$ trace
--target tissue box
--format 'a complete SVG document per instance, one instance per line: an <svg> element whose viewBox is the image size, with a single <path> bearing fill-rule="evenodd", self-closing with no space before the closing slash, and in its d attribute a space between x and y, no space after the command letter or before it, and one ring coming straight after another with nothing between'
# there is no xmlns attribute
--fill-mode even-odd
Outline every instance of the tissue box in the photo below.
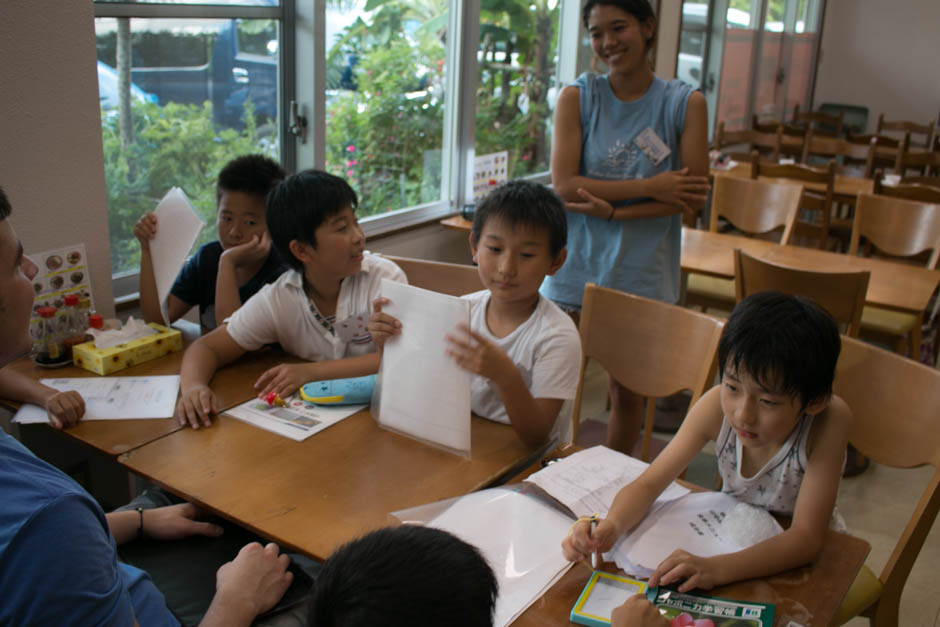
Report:
<svg viewBox="0 0 940 627"><path fill-rule="evenodd" d="M73 347L73 360L76 365L100 375L106 375L140 363L151 360L182 349L182 335L180 331L154 323L148 325L159 332L105 349L96 348L93 341L78 344Z"/></svg>

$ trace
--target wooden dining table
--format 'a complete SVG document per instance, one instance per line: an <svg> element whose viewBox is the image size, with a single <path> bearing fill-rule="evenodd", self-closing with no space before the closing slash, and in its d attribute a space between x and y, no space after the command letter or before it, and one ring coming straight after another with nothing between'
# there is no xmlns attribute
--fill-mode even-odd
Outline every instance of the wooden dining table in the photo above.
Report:
<svg viewBox="0 0 940 627"><path fill-rule="evenodd" d="M137 419L83 420L71 427L63 429L63 433L109 456L116 456L168 435L182 428L176 420L170 417L161 419ZM248 353L232 364L219 370L209 385L217 395L220 409L227 409L247 401L256 396L253 384L264 371L281 363L292 363L299 361L278 349L267 349L260 351ZM34 379L59 378L99 377L99 375L73 365L55 369L38 367L32 359L24 357L8 365L7 368ZM178 351L150 361L144 362L115 373L111 376L141 377L179 374L183 351ZM0 399L0 404L15 412L21 403Z"/></svg>
<svg viewBox="0 0 940 627"><path fill-rule="evenodd" d="M923 315L931 296L940 282L940 271L876 258L854 256L798 246L781 245L774 242L741 236L686 228L682 228L681 269L685 272L694 272L729 279L734 278L734 251L737 247L754 257L785 266L823 272L841 272L866 270L871 273L866 299L867 304L894 310Z"/></svg>
<svg viewBox="0 0 940 627"><path fill-rule="evenodd" d="M126 468L152 480L181 497L291 549L318 560L323 560L343 543L389 523L391 512L460 495L507 480L535 461L543 451L531 449L521 442L510 426L474 417L471 429L471 456L467 458L380 428L366 409L300 442L277 435L223 414L209 428L180 430L128 452L117 459Z"/></svg>

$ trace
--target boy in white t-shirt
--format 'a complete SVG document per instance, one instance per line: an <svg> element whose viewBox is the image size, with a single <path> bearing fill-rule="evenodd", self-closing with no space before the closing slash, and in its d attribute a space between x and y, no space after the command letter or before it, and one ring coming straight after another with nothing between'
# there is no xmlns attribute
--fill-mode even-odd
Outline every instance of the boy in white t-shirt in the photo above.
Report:
<svg viewBox="0 0 940 627"><path fill-rule="evenodd" d="M307 170L286 178L271 191L266 201L266 220L273 244L291 269L256 293L221 326L198 340L186 350L181 369L181 393L175 415L182 425L209 426L210 416L218 410L217 399L208 384L217 369L246 353L274 343L308 363L279 365L264 372L255 384L261 399L273 392L284 398L309 381L361 376L378 372L379 359L375 345L366 328L382 277L406 283L405 274L394 263L364 252L365 238L356 218L357 196L345 180L322 171Z"/></svg>
<svg viewBox="0 0 940 627"><path fill-rule="evenodd" d="M538 291L545 276L556 273L566 258L567 229L564 204L556 194L541 184L514 180L492 191L477 207L469 242L485 290L464 296L472 305L470 328L461 327L448 337L450 354L461 367L473 373L471 385L471 410L479 416L511 425L521 440L534 448L550 440L569 441L571 402L576 393L581 357L580 338L572 319ZM368 328L380 349L388 337L400 333L402 322L380 311L387 299L376 299Z"/></svg>

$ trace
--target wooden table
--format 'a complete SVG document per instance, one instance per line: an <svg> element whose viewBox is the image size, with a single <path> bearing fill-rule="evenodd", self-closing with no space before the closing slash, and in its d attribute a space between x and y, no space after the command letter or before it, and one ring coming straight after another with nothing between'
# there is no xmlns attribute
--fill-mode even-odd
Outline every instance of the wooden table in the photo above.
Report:
<svg viewBox="0 0 940 627"><path fill-rule="evenodd" d="M161 419L105 420L82 421L62 432L110 456L116 456L182 429L174 418ZM233 364L219 370L212 382L211 386L218 396L221 408L226 409L246 401L255 396L253 385L258 376L266 370L280 363L298 361L279 350L268 350L247 354ZM35 379L52 378L95 377L99 375L75 366L68 366L56 369L39 368L29 357L24 357L9 365L10 369ZM112 376L151 376L179 374L183 351L179 351L117 372ZM21 403L3 401L3 405L15 411Z"/></svg>
<svg viewBox="0 0 940 627"><path fill-rule="evenodd" d="M464 232L470 232L472 227L472 222L459 215L458 215L440 220L440 223L443 227Z"/></svg>
<svg viewBox="0 0 940 627"><path fill-rule="evenodd" d="M774 625L784 627L791 620L803 625L828 625L841 603L870 550L870 544L862 539L829 530L820 559L813 564L770 577L740 582L705 591L707 595L739 600L775 604ZM513 623L514 627L545 627L569 625L568 615L591 574L591 568L576 564L544 595Z"/></svg>
<svg viewBox="0 0 940 627"><path fill-rule="evenodd" d="M681 270L726 278L734 278L734 249L739 248L751 255L777 264L817 271L838 272L868 270L871 274L865 303L880 307L917 314L923 314L931 296L940 282L940 271L874 258L852 256L796 246L782 246L773 242L733 235L683 228L682 235Z"/></svg>
<svg viewBox="0 0 940 627"><path fill-rule="evenodd" d="M208 429L178 431L120 456L119 462L134 472L154 480L176 494L291 549L322 561L341 544L388 523L390 512L467 493L512 476L536 459L540 452L525 447L509 426L473 417L472 428L472 459L462 458L378 427L367 411L362 411L299 443L223 415Z"/></svg>
<svg viewBox="0 0 940 627"><path fill-rule="evenodd" d="M835 200L854 203L859 193L874 193L874 180L840 174L836 174L833 189ZM729 176L739 178L751 178L751 163L739 163L734 167L727 170L710 169L710 176L720 175ZM802 184L805 189L821 192L825 192L825 186L821 183L798 181L784 178L766 177L762 176L759 180L777 183L796 184Z"/></svg>

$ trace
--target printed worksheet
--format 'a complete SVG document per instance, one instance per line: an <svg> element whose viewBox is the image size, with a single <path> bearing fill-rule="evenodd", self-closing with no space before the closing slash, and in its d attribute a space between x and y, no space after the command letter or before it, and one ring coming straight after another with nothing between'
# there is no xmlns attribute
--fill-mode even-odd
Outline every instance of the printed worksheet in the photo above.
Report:
<svg viewBox="0 0 940 627"><path fill-rule="evenodd" d="M86 409L83 420L146 419L170 418L173 414L179 388L179 375L166 376L53 378L41 379L43 384L61 391L73 390L79 393L84 400ZM34 405L24 404L13 418L14 422L25 424L49 422L46 410Z"/></svg>
<svg viewBox="0 0 940 627"><path fill-rule="evenodd" d="M260 399L255 399L223 412L228 415L261 428L297 441L301 441L333 425L364 408L364 405L320 406L303 401L297 393L284 401L284 405L271 405Z"/></svg>
<svg viewBox="0 0 940 627"><path fill-rule="evenodd" d="M470 301L383 279L380 294L391 302L382 309L402 322L401 334L393 337L385 343L380 370L379 405L372 410L382 426L465 455L470 454L470 374L458 366L447 354L446 334L454 332L459 323L470 324Z"/></svg>

